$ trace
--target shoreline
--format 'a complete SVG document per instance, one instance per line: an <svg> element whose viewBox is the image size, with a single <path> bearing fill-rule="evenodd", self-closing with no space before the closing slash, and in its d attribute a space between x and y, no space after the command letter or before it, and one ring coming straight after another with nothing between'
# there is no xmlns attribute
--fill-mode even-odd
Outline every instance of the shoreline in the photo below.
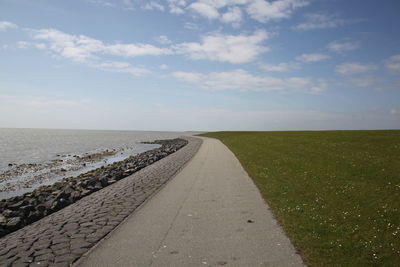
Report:
<svg viewBox="0 0 400 267"><path fill-rule="evenodd" d="M167 140L159 140L152 142L147 142L147 144L157 144L162 146L157 148L135 155L123 160L90 171L75 177L67 177L51 185L44 185L28 193L6 199L0 200L0 238L57 211L62 209L67 206L74 203L80 199L108 186L112 184L177 151L186 145L188 141L178 138Z"/></svg>
<svg viewBox="0 0 400 267"><path fill-rule="evenodd" d="M150 144L140 143L132 147L109 149L100 149L80 154L57 154L55 159L48 161L35 163L13 164L6 169L0 172L0 200L22 195L33 191L41 186L54 184L56 182L65 178L78 176L104 166L120 161L124 160L132 156L160 147L158 144Z"/></svg>
<svg viewBox="0 0 400 267"><path fill-rule="evenodd" d="M6 129L0 128L0 134L2 141L0 148L0 173L10 169L9 164L15 165L41 163L49 162L56 159L63 159L62 156L91 154L100 151L117 149L117 150L135 147L138 144L145 141L172 139L188 135L182 132L159 132L137 131L109 131L95 130L91 131L83 130L68 130L46 129Z"/></svg>

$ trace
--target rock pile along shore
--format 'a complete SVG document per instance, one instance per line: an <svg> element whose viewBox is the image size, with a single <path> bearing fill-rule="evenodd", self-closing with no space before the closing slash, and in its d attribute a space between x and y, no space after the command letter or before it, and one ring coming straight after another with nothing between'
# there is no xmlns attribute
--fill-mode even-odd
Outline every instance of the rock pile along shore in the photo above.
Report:
<svg viewBox="0 0 400 267"><path fill-rule="evenodd" d="M75 177L68 177L52 185L40 187L32 192L0 201L0 238L63 208L90 194L110 185L167 156L175 152L185 146L189 141L178 138L170 140L158 140L150 143L162 145L161 147L131 157L127 159L92 171Z"/></svg>

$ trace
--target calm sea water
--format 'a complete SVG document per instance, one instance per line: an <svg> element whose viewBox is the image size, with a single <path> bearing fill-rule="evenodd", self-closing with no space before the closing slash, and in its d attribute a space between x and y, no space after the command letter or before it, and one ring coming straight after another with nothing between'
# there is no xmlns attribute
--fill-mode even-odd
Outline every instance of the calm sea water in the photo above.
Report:
<svg viewBox="0 0 400 267"><path fill-rule="evenodd" d="M108 131L86 130L66 130L44 129L12 129L0 128L0 171L7 169L8 164L40 163L52 160L61 154L81 154L102 149L114 149L127 147L131 147L140 142L145 141L152 141L158 139L170 139L185 135L185 133L179 132L157 132L135 131Z"/></svg>

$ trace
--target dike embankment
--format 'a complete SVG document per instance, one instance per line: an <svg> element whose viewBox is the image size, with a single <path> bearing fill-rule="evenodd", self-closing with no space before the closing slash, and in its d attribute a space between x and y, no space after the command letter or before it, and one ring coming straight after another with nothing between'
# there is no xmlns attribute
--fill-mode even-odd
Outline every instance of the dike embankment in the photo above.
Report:
<svg viewBox="0 0 400 267"><path fill-rule="evenodd" d="M199 138L187 137L172 140L156 141L161 147L93 171L75 178L68 178L49 186L43 187L25 195L1 201L0 207L2 211L1 223L3 236L0 240L0 266L7 266L36 264L40 262L40 266L56 265L67 266L79 258L120 223L182 168L197 152L202 142Z"/></svg>

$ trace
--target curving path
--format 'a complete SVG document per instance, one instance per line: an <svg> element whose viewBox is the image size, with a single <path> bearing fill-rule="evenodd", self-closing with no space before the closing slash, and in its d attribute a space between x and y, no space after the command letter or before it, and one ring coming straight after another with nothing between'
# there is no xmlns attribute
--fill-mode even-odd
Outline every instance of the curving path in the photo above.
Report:
<svg viewBox="0 0 400 267"><path fill-rule="evenodd" d="M302 266L303 262L288 239L281 230L255 186L233 154L219 140L203 138L203 143L199 151L184 169L159 192L104 239L84 257L77 262L76 266L237 266Z"/></svg>

